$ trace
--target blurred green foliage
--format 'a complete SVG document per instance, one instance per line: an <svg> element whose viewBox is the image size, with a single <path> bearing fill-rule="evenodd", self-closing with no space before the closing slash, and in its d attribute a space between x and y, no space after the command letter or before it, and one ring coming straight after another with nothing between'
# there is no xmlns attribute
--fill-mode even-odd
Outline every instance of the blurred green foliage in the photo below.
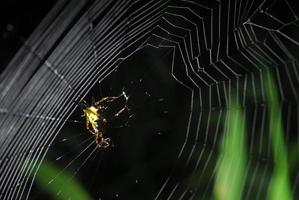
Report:
<svg viewBox="0 0 299 200"><path fill-rule="evenodd" d="M64 200L68 199L77 200L88 200L92 199L89 195L76 179L71 175L66 172L62 173L61 169L57 167L52 163L45 160L44 160L40 166L36 174L35 178L36 184L40 187L51 196L51 199ZM55 180L51 181L54 177L55 177Z"/></svg>
<svg viewBox="0 0 299 200"><path fill-rule="evenodd" d="M274 161L275 165L274 166L274 170L268 191L268 198L271 200L288 200L292 199L291 187L290 186L289 178L288 155L284 140L284 133L280 110L279 99L277 92L277 88L276 83L268 70L264 75L264 82L266 97L266 101L268 110L269 120L269 128L271 136Z"/></svg>
<svg viewBox="0 0 299 200"><path fill-rule="evenodd" d="M225 123L226 130L221 144L219 158L218 157L219 167L216 173L216 177L214 185L214 198L217 200L238 200L242 198L242 193L244 185L246 161L247 158L245 122L242 110L237 103L236 99L232 98L230 104L230 108L227 112L227 119ZM270 72L267 69L263 75L264 91L265 91L266 103L269 119L268 124L271 138L274 163L274 167L268 188L268 200L292 200L292 195L289 177L288 155L287 148L284 141L284 131L281 117L277 85Z"/></svg>
<svg viewBox="0 0 299 200"><path fill-rule="evenodd" d="M246 153L245 128L245 122L242 110L234 100L231 104L230 108L227 112L226 126L226 130L224 136L221 147L221 152L218 161L219 167L216 174L216 178L214 188L214 194L216 200L226 200L228 199L233 200L240 199L242 194L243 186L243 181L245 174L246 161L247 157Z"/></svg>

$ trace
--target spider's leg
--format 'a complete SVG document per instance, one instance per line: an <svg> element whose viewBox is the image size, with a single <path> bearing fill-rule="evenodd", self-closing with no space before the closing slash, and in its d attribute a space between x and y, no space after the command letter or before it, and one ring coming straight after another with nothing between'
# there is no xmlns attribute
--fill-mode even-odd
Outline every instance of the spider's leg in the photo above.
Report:
<svg viewBox="0 0 299 200"><path fill-rule="evenodd" d="M98 147L102 147L103 145L102 146L103 141L103 137L101 133L99 132L95 134L95 140Z"/></svg>
<svg viewBox="0 0 299 200"><path fill-rule="evenodd" d="M109 138L105 138L105 139L102 137L100 142L98 144L99 147L106 148L110 146L111 139Z"/></svg>
<svg viewBox="0 0 299 200"><path fill-rule="evenodd" d="M107 138L102 141L104 145L101 147L106 148L110 146L110 140L111 142L110 138Z"/></svg>
<svg viewBox="0 0 299 200"><path fill-rule="evenodd" d="M102 103L106 101L110 101L108 102L113 101L119 97L115 96L112 96L114 97L105 97L94 103L95 106L98 106Z"/></svg>
<svg viewBox="0 0 299 200"><path fill-rule="evenodd" d="M90 124L89 120L86 120L86 128L92 135L96 135L96 133L92 130L90 128L89 124Z"/></svg>
<svg viewBox="0 0 299 200"><path fill-rule="evenodd" d="M90 130L89 125L89 121L90 120L86 119L86 128L89 132Z"/></svg>
<svg viewBox="0 0 299 200"><path fill-rule="evenodd" d="M104 139L105 143L109 143L108 144L112 141L111 140L109 137Z"/></svg>
<svg viewBox="0 0 299 200"><path fill-rule="evenodd" d="M107 144L106 148L107 147L110 146L111 142L111 139L110 138L106 138L105 140L105 144Z"/></svg>
<svg viewBox="0 0 299 200"><path fill-rule="evenodd" d="M104 141L103 137L101 133L99 133L95 134L95 136L97 138L95 138L97 146L100 148L106 148L106 145Z"/></svg>
<svg viewBox="0 0 299 200"><path fill-rule="evenodd" d="M117 117L127 109L127 106L124 107L117 112L114 116L115 117Z"/></svg>
<svg viewBox="0 0 299 200"><path fill-rule="evenodd" d="M99 139L99 134L95 134L95 140L97 145L100 146L100 142L98 141Z"/></svg>

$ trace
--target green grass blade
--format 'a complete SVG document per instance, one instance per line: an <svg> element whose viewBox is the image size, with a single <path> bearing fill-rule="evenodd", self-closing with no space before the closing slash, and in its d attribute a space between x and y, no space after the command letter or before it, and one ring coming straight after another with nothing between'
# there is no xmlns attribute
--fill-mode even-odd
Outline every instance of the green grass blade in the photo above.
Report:
<svg viewBox="0 0 299 200"><path fill-rule="evenodd" d="M279 98L278 97L276 84L269 71L264 76L265 81L264 81L269 118L269 127L272 141L272 145L274 160L275 165L273 175L271 179L269 188L268 189L268 198L271 200L292 200L291 189L289 179L289 175L287 157L288 156L286 147L284 143L284 134L282 122L280 112Z"/></svg>
<svg viewBox="0 0 299 200"><path fill-rule="evenodd" d="M220 164L216 174L216 178L214 188L214 196L216 200L237 200L241 199L243 188L243 180L245 176L246 159L247 157L246 153L245 130L245 123L243 113L242 111L235 102L232 102L231 107L228 111L227 116L226 127L226 131L224 135L220 154L223 157L219 157L218 161Z"/></svg>
<svg viewBox="0 0 299 200"><path fill-rule="evenodd" d="M90 200L92 199L89 195L80 184L74 177L65 172L61 174L61 169L57 168L56 166L49 162L44 160L40 166L36 174L35 179L36 184L52 197L52 199L63 200L69 199L76 200ZM49 181L54 178L55 176L55 181L49 182ZM58 176L56 175L59 174Z"/></svg>

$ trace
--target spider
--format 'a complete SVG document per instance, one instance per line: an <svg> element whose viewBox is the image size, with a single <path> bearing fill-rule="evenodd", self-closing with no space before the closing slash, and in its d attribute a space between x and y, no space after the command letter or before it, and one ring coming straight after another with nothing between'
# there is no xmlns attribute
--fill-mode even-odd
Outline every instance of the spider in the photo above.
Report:
<svg viewBox="0 0 299 200"><path fill-rule="evenodd" d="M103 115L103 110L107 108L103 105L107 102L111 102L123 95L127 101L127 97L128 98L124 92L119 96L108 97L104 97L90 106L87 106L83 109L84 115L86 118L86 129L95 137L95 141L98 147L101 148L106 148L110 146L112 141L109 137L105 137L105 129L107 125L107 120ZM117 112L114 116L116 117L120 115L126 108L126 106L125 106Z"/></svg>

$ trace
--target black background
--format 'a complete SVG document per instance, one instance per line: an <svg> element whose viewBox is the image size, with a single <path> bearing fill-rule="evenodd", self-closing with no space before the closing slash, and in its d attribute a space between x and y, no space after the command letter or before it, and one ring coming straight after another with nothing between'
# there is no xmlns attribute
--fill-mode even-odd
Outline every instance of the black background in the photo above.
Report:
<svg viewBox="0 0 299 200"><path fill-rule="evenodd" d="M28 37L49 11L56 2L57 1L51 0L44 0L40 1L34 0L28 1L12 0L7 1L1 1L0 6L0 74L4 68L5 68L16 53L22 44L22 41Z"/></svg>

